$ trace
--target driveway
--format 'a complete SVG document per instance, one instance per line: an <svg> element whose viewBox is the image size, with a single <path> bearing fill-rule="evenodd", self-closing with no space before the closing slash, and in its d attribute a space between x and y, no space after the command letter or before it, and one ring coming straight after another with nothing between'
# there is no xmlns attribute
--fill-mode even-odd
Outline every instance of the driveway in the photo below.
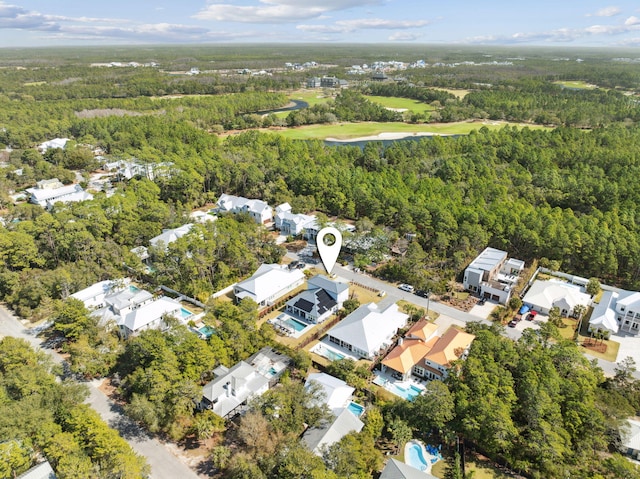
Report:
<svg viewBox="0 0 640 479"><path fill-rule="evenodd" d="M198 475L176 457L159 441L149 436L123 413L122 409L112 402L103 392L99 390L97 382L89 382L88 384L90 394L86 402L98 412L105 422L118 431L137 453L145 457L151 468L150 478L155 479L198 479ZM0 337L9 336L25 339L36 349L40 349L42 341L30 330L25 327L4 305L0 305ZM42 349L58 364L63 363L63 358L52 349Z"/></svg>

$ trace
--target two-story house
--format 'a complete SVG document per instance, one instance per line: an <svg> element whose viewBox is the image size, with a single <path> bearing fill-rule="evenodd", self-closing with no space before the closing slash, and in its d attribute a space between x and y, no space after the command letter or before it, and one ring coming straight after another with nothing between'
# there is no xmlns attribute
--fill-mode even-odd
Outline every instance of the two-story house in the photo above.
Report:
<svg viewBox="0 0 640 479"><path fill-rule="evenodd" d="M508 258L507 252L493 248L488 247L469 264L464 273L463 285L465 289L483 297L505 304L510 300L512 290L518 280L519 276L524 269L524 262L520 260L512 258Z"/></svg>

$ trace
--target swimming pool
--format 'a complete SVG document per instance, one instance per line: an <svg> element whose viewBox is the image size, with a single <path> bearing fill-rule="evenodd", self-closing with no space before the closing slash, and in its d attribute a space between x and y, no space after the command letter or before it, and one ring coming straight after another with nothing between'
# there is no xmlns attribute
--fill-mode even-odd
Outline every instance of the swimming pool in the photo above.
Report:
<svg viewBox="0 0 640 479"><path fill-rule="evenodd" d="M332 361L335 361L344 359L346 357L342 354L325 348L322 352L321 355Z"/></svg>
<svg viewBox="0 0 640 479"><path fill-rule="evenodd" d="M412 385L408 388L401 387L393 383L389 383L386 385L388 390L406 400L411 401L417 396L422 393L423 390L414 385Z"/></svg>
<svg viewBox="0 0 640 479"><path fill-rule="evenodd" d="M364 412L364 406L361 405L354 402L350 402L347 408L350 411L357 417L360 417Z"/></svg>
<svg viewBox="0 0 640 479"><path fill-rule="evenodd" d="M199 327L198 332L206 339L207 339L215 333L215 329L209 326L204 326L200 328Z"/></svg>
<svg viewBox="0 0 640 479"><path fill-rule="evenodd" d="M423 471L427 470L429 463L426 458L424 453L424 449L422 445L414 441L410 441L407 445L405 451L405 462L412 467L417 469Z"/></svg>
<svg viewBox="0 0 640 479"><path fill-rule="evenodd" d="M129 285L129 290L130 292L135 293L140 290L139 288L133 285Z"/></svg>
<svg viewBox="0 0 640 479"><path fill-rule="evenodd" d="M182 318L185 319L193 315L194 314L190 311L182 307L180 313Z"/></svg>
<svg viewBox="0 0 640 479"><path fill-rule="evenodd" d="M289 317L281 322L292 328L297 332L299 332L303 330L307 327L307 324L298 321L293 318Z"/></svg>

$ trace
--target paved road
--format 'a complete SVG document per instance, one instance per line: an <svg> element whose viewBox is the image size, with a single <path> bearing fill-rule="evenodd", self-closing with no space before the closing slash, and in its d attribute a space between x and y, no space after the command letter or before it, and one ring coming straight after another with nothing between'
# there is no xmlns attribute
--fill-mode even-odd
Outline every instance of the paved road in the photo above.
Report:
<svg viewBox="0 0 640 479"><path fill-rule="evenodd" d="M101 391L97 388L97 384L89 382L88 384L90 394L87 403L93 407L109 425L119 431L137 453L145 457L151 468L151 479L198 479L198 475L176 457L159 441L147 435L128 418L119 407L115 404ZM0 305L0 336L10 336L27 340L35 348L40 348L42 342L2 305ZM55 363L63 363L63 358L51 349L41 349L49 354Z"/></svg>

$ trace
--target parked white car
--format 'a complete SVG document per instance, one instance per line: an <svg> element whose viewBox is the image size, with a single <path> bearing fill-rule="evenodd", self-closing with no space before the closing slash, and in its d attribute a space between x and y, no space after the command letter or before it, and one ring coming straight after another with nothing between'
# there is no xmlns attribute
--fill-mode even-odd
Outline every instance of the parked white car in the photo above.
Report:
<svg viewBox="0 0 640 479"><path fill-rule="evenodd" d="M412 285L407 284L403 283L398 286L400 290L405 291L411 293L413 293L415 289Z"/></svg>

